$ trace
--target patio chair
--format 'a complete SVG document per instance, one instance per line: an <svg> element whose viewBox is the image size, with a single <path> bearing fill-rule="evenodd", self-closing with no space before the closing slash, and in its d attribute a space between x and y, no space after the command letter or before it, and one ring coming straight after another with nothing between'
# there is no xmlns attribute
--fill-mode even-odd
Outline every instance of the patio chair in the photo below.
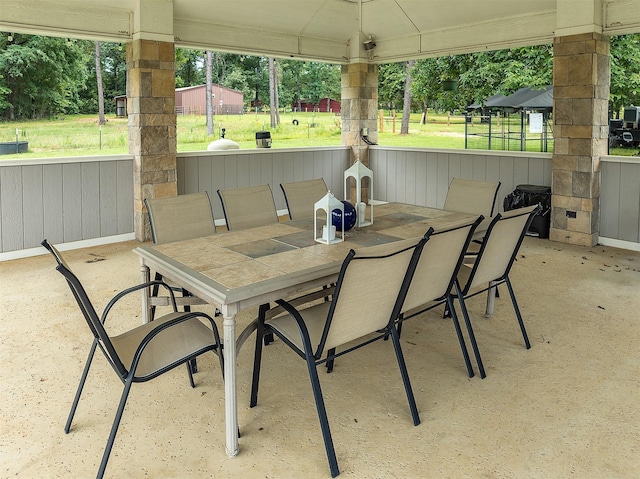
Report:
<svg viewBox="0 0 640 479"><path fill-rule="evenodd" d="M482 361L466 304L467 299L496 287L502 283L506 284L527 350L531 347L509 276L510 272L528 228L533 218L540 210L539 204L495 215L489 225L483 242L478 253L466 257L459 271L451 293L459 302L466 325L481 377L486 377L485 371Z"/></svg>
<svg viewBox="0 0 640 479"><path fill-rule="evenodd" d="M220 198L222 205L228 230L233 231L279 223L277 212L273 198L272 191L269 184L259 186L249 187L231 190L218 190L217 192Z"/></svg>
<svg viewBox="0 0 640 479"><path fill-rule="evenodd" d="M286 314L265 321L262 316L258 322L250 407L256 406L257 402L262 354L262 337L269 333L275 334L299 356L306 361L332 478L337 477L339 470L316 366L390 335L392 339L414 425L418 425L420 421L394 320L398 315L420 252L428 237L428 233L425 238L408 240L364 249L357 253L352 249L344 259L331 302L321 302L299 310L285 300L277 300L278 304L286 310ZM336 348L350 343L344 350L336 353ZM333 353L323 359L324 351Z"/></svg>
<svg viewBox="0 0 640 479"><path fill-rule="evenodd" d="M216 233L214 219L209 197L207 192L152 199L148 198L144 200L149 216L152 239L155 245L163 244L212 235ZM190 311L190 307L194 305L203 305L207 303L183 288L172 286L175 291L180 292L181 296L175 297L176 304L183 307L185 311ZM151 311L150 318L154 319L156 306L170 306L169 296L158 296L159 285L155 284L152 289L150 296ZM156 272L154 277L156 281L163 281L161 273Z"/></svg>
<svg viewBox="0 0 640 479"><path fill-rule="evenodd" d="M489 182L456 178L453 178L449 185L443 209L449 211L459 212L477 215L483 215L485 219L484 221L489 222L494 213L497 196L501 182ZM472 239L467 250L469 254L476 254L483 239L482 235ZM451 317L451 312L447 305L445 307L443 317ZM497 288L496 295L498 295Z"/></svg>
<svg viewBox="0 0 640 479"><path fill-rule="evenodd" d="M478 215L482 215L486 218L491 218L494 213L496 200L499 188L501 184L499 181L495 182L490 182L453 178L450 183L443 208L444 210Z"/></svg>
<svg viewBox="0 0 640 479"><path fill-rule="evenodd" d="M325 196L329 190L323 178L316 179L285 183L281 183L280 186L283 192L289 213L290 219L294 220L306 218L313 218L315 203Z"/></svg>
<svg viewBox="0 0 640 479"><path fill-rule="evenodd" d="M450 292L462 263L468 246L478 225L483 221L484 217L480 215L476 220L454 228L433 232L429 237L429 241L425 244L404 302L401 314L398 320L398 331L400 335L404 322L436 307L445 304L451 315L457 335L469 377L473 377L474 373L462 333L457 315L451 304L452 300Z"/></svg>
<svg viewBox="0 0 640 479"><path fill-rule="evenodd" d="M268 184L264 185L230 190L218 190L217 192L221 201L228 230L233 231L275 224L279 222L271 188ZM240 346L257 325L258 318L256 318L241 335L242 341L237 342ZM272 309L269 303L260 306L259 315L263 317ZM273 339L272 335L267 335L265 339L265 344L269 344Z"/></svg>
<svg viewBox="0 0 640 479"><path fill-rule="evenodd" d="M283 192L289 213L290 219L294 220L314 217L314 205L327 194L328 190L327 186L323 178L285 183L281 183L280 186ZM334 290L335 284L330 284L323 287L327 294L324 299L329 301L330 292ZM327 372L331 372L330 366Z"/></svg>
<svg viewBox="0 0 640 479"><path fill-rule="evenodd" d="M100 318L80 281L74 274L55 247L45 239L42 244L54 257L57 263L56 269L64 276L93 335L93 341L65 427L65 433L69 433L72 422L96 349L99 348L124 386L117 410L99 468L97 477L102 479L106 467L131 387L135 383L148 381L209 351L214 352L219 358L221 371L224 371L223 363L222 346L217 328L213 318L201 312L177 312L176 301L172 301L174 311L151 322L134 327L121 334L111 336L104 325L109 314L118 301L129 294L159 282L153 281L129 288L117 294L106 306ZM166 284L160 283L173 299L173 292ZM191 386L195 387L191 370L187 367Z"/></svg>

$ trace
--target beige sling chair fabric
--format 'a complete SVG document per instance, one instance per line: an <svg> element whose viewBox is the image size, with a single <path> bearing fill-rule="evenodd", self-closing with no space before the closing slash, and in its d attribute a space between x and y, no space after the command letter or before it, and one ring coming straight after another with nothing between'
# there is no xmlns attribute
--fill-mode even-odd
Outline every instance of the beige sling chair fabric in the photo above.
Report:
<svg viewBox="0 0 640 479"><path fill-rule="evenodd" d="M207 192L199 193L152 199L148 198L144 199L149 216L152 237L154 244L163 244L209 236L217 233L209 196ZM175 299L178 306L183 306L185 311L189 311L191 306L208 304L206 302L193 295L188 291L174 286L173 290L181 292ZM159 295L159 290L157 284L152 289L150 297L151 311L151 320L155 315L156 306L170 306L169 297ZM158 281L164 280L160 274L156 273L154 278Z"/></svg>
<svg viewBox="0 0 640 479"><path fill-rule="evenodd" d="M278 223L278 217L270 186L268 184L260 186L249 187L231 190L217 190L221 201L225 217L227 228L234 231L274 224Z"/></svg>
<svg viewBox="0 0 640 479"><path fill-rule="evenodd" d="M314 213L314 205L327 194L328 190L327 186L323 178L285 183L281 183L280 185L283 192L289 213L290 219L294 220L308 218L312 218Z"/></svg>

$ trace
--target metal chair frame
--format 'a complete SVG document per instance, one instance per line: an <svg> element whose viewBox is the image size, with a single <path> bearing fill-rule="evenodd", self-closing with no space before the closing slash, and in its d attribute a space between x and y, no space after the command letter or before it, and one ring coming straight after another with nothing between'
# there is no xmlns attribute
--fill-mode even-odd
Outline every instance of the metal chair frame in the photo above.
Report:
<svg viewBox="0 0 640 479"><path fill-rule="evenodd" d="M55 247L45 239L42 244L54 257L58 264L56 268L65 278L93 335L93 340L70 411L64 430L68 434L97 348L100 349L108 362L124 386L97 475L98 479L103 477L121 420L130 390L133 383L148 381L182 364L186 364L191 386L195 387L189 361L208 351L212 351L218 356L222 373L224 372L224 362L220 337L214 319L204 313L196 312L177 312L174 293L169 286L162 282L152 281L131 287L120 292L111 299L99 317L80 281L70 269ZM132 293L157 284L166 288L172 301L174 312L147 324L139 326L130 331L138 329L141 339L136 348L129 366L125 365L104 325L110 312L119 300ZM199 336L203 333L211 332L211 341L201 338L196 348L161 363L145 374L138 375L137 371L146 350L161 337L161 333L166 332L175 327L193 330L186 332ZM210 329L197 318L206 319L212 328Z"/></svg>
<svg viewBox="0 0 640 479"><path fill-rule="evenodd" d="M534 206L513 210L504 214L497 214L492 220L488 228L484 239L477 254L472 255L473 264L464 285L460 285L460 276L456 278L451 296L457 298L460 305L481 378L485 378L486 374L466 305L466 300L484 292L487 292L501 284L506 284L518 323L521 331L526 348L530 350L531 346L516 298L509 276L510 272L527 231L534 217L541 209L539 204ZM504 251L502 255L508 255L506 265L497 277L489 279L487 287L476 288L473 284L480 265L486 260L488 249L494 241L496 226L502 221L516 221L520 216L529 215L514 242L514 247L508 251ZM451 306L453 312L453 300Z"/></svg>

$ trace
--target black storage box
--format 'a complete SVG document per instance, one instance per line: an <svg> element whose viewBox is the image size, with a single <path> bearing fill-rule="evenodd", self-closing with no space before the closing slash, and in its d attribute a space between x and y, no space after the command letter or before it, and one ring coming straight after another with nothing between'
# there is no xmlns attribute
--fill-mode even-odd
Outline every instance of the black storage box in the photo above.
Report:
<svg viewBox="0 0 640 479"><path fill-rule="evenodd" d="M518 185L514 191L505 197L503 205L504 211L508 211L524 207L540 204L542 208L540 212L534 217L526 235L544 238L549 238L551 203L551 188L546 186L532 185Z"/></svg>

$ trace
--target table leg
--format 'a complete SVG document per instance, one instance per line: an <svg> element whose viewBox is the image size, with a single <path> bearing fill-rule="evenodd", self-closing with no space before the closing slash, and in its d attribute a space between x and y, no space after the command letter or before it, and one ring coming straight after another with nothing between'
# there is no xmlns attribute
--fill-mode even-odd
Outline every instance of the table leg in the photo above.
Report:
<svg viewBox="0 0 640 479"><path fill-rule="evenodd" d="M225 397L226 445L226 452L228 456L234 456L238 454L238 429L237 406L236 377L236 337L235 333L236 325L236 318L235 312L231 313L225 308L223 308L224 350L223 348L225 358L224 365L225 373L224 377Z"/></svg>
<svg viewBox="0 0 640 479"><path fill-rule="evenodd" d="M486 318L492 318L494 313L495 301L496 291L497 287L495 281L490 281L490 287L487 292L487 299L485 315Z"/></svg>
<svg viewBox="0 0 640 479"><path fill-rule="evenodd" d="M150 318L150 295L149 288L142 288L142 318L143 324L149 323ZM150 271L149 267L144 264L143 260L141 260L141 265L142 283L146 283L150 281Z"/></svg>

